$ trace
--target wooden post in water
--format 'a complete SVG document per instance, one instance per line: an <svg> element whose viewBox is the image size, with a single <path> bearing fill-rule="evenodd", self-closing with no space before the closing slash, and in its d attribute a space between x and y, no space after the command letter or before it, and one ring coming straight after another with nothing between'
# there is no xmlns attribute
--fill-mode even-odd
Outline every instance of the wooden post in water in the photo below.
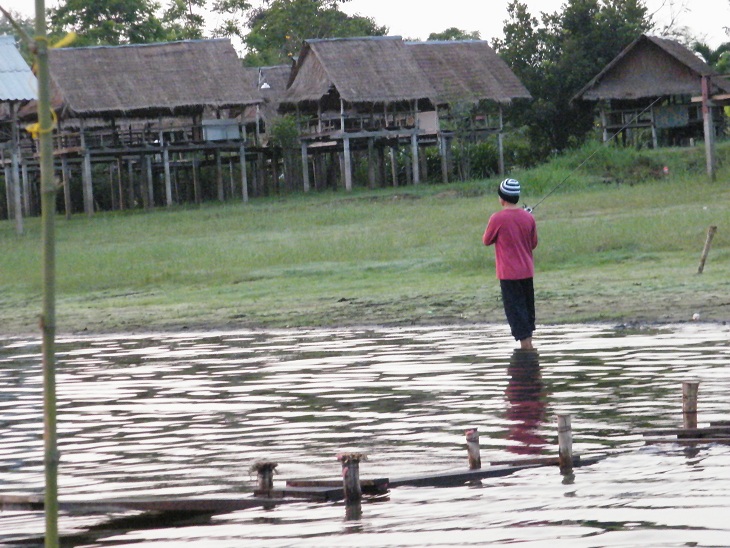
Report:
<svg viewBox="0 0 730 548"><path fill-rule="evenodd" d="M571 415L558 415L558 433L559 455L559 466L562 472L567 472L571 470L573 466L572 438Z"/></svg>
<svg viewBox="0 0 730 548"><path fill-rule="evenodd" d="M470 470L479 469L481 468L481 464L479 440L478 428L469 428L465 432L467 447L469 467Z"/></svg>
<svg viewBox="0 0 730 548"><path fill-rule="evenodd" d="M278 465L277 463L269 461L263 460L254 463L251 467L251 471L255 471L257 474L258 483L256 493L269 494L273 488L273 477L275 469Z"/></svg>
<svg viewBox="0 0 730 548"><path fill-rule="evenodd" d="M685 429L697 429L697 401L699 381L684 381L682 385L683 423Z"/></svg>
<svg viewBox="0 0 730 548"><path fill-rule="evenodd" d="M362 497L362 493L359 475L359 461L365 459L364 453L341 453L337 455L337 459L342 463L342 470L344 497L347 504L355 504L360 502Z"/></svg>
<svg viewBox="0 0 730 548"><path fill-rule="evenodd" d="M702 274L706 260L710 250L712 240L717 230L717 226L710 226L707 235L698 269L698 274Z"/></svg>

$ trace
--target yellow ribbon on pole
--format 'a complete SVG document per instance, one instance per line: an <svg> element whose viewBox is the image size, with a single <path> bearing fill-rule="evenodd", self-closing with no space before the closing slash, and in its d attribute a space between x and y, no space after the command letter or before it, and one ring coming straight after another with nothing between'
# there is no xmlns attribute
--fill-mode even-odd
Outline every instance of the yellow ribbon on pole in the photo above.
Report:
<svg viewBox="0 0 730 548"><path fill-rule="evenodd" d="M50 127L46 128L41 128L39 122L27 125L24 129L29 133L30 133L33 139L37 140L41 134L52 133L57 126L57 114L51 107L51 112L52 122ZM76 32L71 32L53 44L49 44L49 48L59 48L64 47L72 43L77 37ZM36 36L34 39L36 44L39 42L44 42L48 43L48 39L44 36ZM33 71L36 72L38 66L34 64Z"/></svg>

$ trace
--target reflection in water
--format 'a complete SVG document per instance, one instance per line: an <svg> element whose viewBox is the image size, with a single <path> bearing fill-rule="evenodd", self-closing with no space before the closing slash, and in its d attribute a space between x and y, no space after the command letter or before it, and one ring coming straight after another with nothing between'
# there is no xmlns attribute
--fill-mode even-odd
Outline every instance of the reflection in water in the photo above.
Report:
<svg viewBox="0 0 730 548"><path fill-rule="evenodd" d="M517 349L512 354L508 368L509 380L505 393L509 405L507 410L506 417L511 423L509 430L508 439L519 443L509 446L508 450L517 454L540 454L548 442L538 432L544 420L545 414L545 397L539 361L538 351Z"/></svg>

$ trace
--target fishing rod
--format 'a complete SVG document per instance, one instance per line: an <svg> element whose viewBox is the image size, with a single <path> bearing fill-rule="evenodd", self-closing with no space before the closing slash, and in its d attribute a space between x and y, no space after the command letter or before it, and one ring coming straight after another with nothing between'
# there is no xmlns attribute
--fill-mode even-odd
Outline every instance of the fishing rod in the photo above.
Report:
<svg viewBox="0 0 730 548"><path fill-rule="evenodd" d="M587 157L554 187L533 207L524 206L525 210L531 213L560 187L578 170L590 160L593 156L597 154L600 148L598 148ZM606 140L602 143L605 145L610 142L622 132L636 121L643 114L654 106L658 102L663 98L659 97L638 113L628 122Z"/></svg>

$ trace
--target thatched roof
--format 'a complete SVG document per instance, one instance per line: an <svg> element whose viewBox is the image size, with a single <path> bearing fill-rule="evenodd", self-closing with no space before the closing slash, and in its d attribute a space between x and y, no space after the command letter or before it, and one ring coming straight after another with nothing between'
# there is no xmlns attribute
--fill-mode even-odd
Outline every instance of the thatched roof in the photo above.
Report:
<svg viewBox="0 0 730 548"><path fill-rule="evenodd" d="M672 40L642 35L628 46L582 89L575 95L574 99L592 100L635 99L673 95L697 95L701 93L701 80L704 75L717 76L716 72L696 55L678 42ZM711 79L714 85L721 92L730 92L730 82L719 77Z"/></svg>
<svg viewBox="0 0 730 548"><path fill-rule="evenodd" d="M50 70L58 108L64 116L150 116L181 112L198 111L205 107L220 108L249 105L262 101L257 88L247 84L242 64L228 39L213 39L138 45L53 49L49 51Z"/></svg>
<svg viewBox="0 0 730 548"><path fill-rule="evenodd" d="M385 103L401 101L427 99L436 104L490 100L505 103L517 98L531 98L530 94L505 63L485 41L405 42L398 36L312 40L307 40L292 71L288 90L282 101L288 103L319 100L334 88L342 99L350 103Z"/></svg>
<svg viewBox="0 0 730 548"><path fill-rule="evenodd" d="M37 81L30 68L18 50L13 36L0 36L0 102L17 102L33 100L37 97Z"/></svg>
<svg viewBox="0 0 730 548"><path fill-rule="evenodd" d="M489 100L501 103L508 103L517 98L532 98L529 92L508 66L486 42L469 40L471 41L442 41L412 42L406 43L421 70L429 79L438 94L436 98L439 103L448 103L461 101L474 102Z"/></svg>
<svg viewBox="0 0 730 548"><path fill-rule="evenodd" d="M320 99L332 88L336 88L341 98L350 103L383 103L436 97L437 93L429 80L417 64L410 50L400 37L364 37L356 38L309 40L305 42L293 71L285 102L313 101Z"/></svg>

